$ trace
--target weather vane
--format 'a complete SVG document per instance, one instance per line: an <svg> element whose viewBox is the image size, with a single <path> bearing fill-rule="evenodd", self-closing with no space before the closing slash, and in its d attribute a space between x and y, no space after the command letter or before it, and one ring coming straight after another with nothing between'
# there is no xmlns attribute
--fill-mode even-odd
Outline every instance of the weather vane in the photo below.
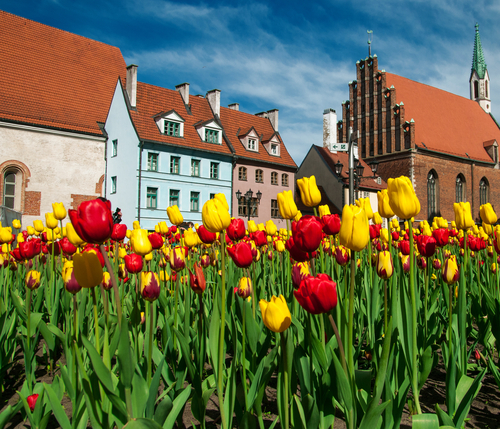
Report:
<svg viewBox="0 0 500 429"><path fill-rule="evenodd" d="M371 30L367 30L368 36L369 34L368 39L369 55L371 58L371 45L373 37L373 31Z"/></svg>

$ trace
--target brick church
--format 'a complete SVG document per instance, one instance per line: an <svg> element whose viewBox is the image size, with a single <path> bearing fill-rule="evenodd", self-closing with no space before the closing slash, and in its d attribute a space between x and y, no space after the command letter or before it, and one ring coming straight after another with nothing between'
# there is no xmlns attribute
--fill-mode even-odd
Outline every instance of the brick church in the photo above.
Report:
<svg viewBox="0 0 500 429"><path fill-rule="evenodd" d="M379 69L377 56L373 55L356 63L357 78L349 83L349 100L342 104L342 120L337 123L338 142L347 142L348 127L352 127L357 139L360 157L368 163L374 160L379 162L378 173L386 182L388 178L404 175L410 177L421 204L421 211L417 220L430 219L436 216L443 216L450 221L454 219L453 202L470 201L473 217L480 222L479 205L489 202L500 212L500 196L498 192L500 181L498 146L500 139L500 127L491 113L489 76L484 57L477 23L476 26L472 66L470 78L470 99L465 98Z"/></svg>

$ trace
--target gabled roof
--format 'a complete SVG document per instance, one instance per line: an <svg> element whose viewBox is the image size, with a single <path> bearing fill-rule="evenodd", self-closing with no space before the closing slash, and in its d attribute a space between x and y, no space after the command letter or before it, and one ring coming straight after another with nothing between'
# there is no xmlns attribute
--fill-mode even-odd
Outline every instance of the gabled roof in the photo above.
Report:
<svg viewBox="0 0 500 429"><path fill-rule="evenodd" d="M477 102L445 91L392 74L386 72L386 84L388 88L394 85L396 92L396 103L404 102L405 121L415 120L415 142L418 147L435 151L486 162L493 162L483 146L484 141L495 140L500 143L500 130L491 116L483 110Z"/></svg>
<svg viewBox="0 0 500 429"><path fill-rule="evenodd" d="M196 96L189 97L190 112L187 110L181 95L178 91L138 82L137 87L137 96L136 109L129 110L131 117L140 139L180 146L192 149L197 149L231 155L231 151L223 139L221 145L202 141L195 127L215 120L208 102L205 98ZM153 117L160 111L171 111L173 110L184 119L184 137L169 136L161 133Z"/></svg>
<svg viewBox="0 0 500 429"><path fill-rule="evenodd" d="M328 166L332 172L335 172L335 165L339 160L343 167L342 172L340 176L344 183L349 184L349 161L348 152L341 152L339 151L335 153L330 152L327 148L315 145L312 146L318 153ZM381 184L378 184L373 178L361 177L360 186L364 189L381 190L387 188L387 185L385 181L381 179ZM365 167L364 175L368 176L372 176L372 172L370 167L364 160L360 159L361 164Z"/></svg>
<svg viewBox="0 0 500 429"><path fill-rule="evenodd" d="M249 130L253 127L259 137L266 136L267 140L263 139L263 141L268 141L275 133L275 132L268 118L259 117L251 114L220 106L220 118L227 137L230 141L238 157L259 161L268 162L289 167L296 168L297 166L288 152L281 138L277 132L276 135L280 143L280 156L270 155L259 141L257 152L246 150L238 137L242 135L240 130Z"/></svg>
<svg viewBox="0 0 500 429"><path fill-rule="evenodd" d="M104 123L119 76L126 77L126 65L119 49L115 47L0 11L0 120L4 120L83 133L102 135L98 122Z"/></svg>

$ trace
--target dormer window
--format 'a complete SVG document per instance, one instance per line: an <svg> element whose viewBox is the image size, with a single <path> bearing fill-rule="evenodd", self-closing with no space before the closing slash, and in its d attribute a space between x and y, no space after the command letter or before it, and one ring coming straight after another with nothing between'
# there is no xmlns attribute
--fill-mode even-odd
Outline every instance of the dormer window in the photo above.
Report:
<svg viewBox="0 0 500 429"><path fill-rule="evenodd" d="M155 118L156 123L161 133L167 136L176 137L184 137L184 119L173 110L168 112L158 114Z"/></svg>
<svg viewBox="0 0 500 429"><path fill-rule="evenodd" d="M180 123L176 122L168 121L165 120L164 131L165 134L171 136L180 137Z"/></svg>
<svg viewBox="0 0 500 429"><path fill-rule="evenodd" d="M248 149L251 150L255 151L256 149L256 140L254 139L249 139L248 142Z"/></svg>
<svg viewBox="0 0 500 429"><path fill-rule="evenodd" d="M279 156L279 148L277 144L271 144L271 154L277 156Z"/></svg>
<svg viewBox="0 0 500 429"><path fill-rule="evenodd" d="M211 143L219 143L219 131L217 130L205 129L205 141Z"/></svg>

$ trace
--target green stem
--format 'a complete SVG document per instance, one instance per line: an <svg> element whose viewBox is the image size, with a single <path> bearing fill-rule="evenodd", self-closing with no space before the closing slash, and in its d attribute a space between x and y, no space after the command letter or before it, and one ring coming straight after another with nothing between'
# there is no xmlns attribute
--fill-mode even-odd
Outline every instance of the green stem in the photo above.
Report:
<svg viewBox="0 0 500 429"><path fill-rule="evenodd" d="M100 346L99 327L98 314L97 307L97 303L95 291L95 287L94 286L91 290L92 297L93 303L94 316L95 330L96 348L99 354L101 353L100 350Z"/></svg>
<svg viewBox="0 0 500 429"><path fill-rule="evenodd" d="M178 320L177 322L178 310L179 291L180 285L180 274L181 273L177 272L176 282L175 291L174 315L174 328L177 329L178 327ZM175 351L177 347L176 344L176 335L174 330L173 337L173 344Z"/></svg>
<svg viewBox="0 0 500 429"><path fill-rule="evenodd" d="M131 389L129 388L125 388L126 408L127 406L128 421L132 420L133 418L133 411L132 404Z"/></svg>
<svg viewBox="0 0 500 429"><path fill-rule="evenodd" d="M427 267L426 266L425 277L425 283L424 304L424 309L425 329L425 339L427 342L428 334L428 292L430 276L430 258L426 257Z"/></svg>
<svg viewBox="0 0 500 429"><path fill-rule="evenodd" d="M153 335L153 322L154 316L153 311L152 304L149 300L147 304L150 318L149 331L149 339L148 354L147 371L147 375L148 387L152 386L151 385L152 367L152 357Z"/></svg>
<svg viewBox="0 0 500 429"><path fill-rule="evenodd" d="M418 414L422 414L419 401L418 378L418 367L417 346L417 319L416 298L414 280L414 251L413 228L411 218L408 221L409 228L410 250L410 293L412 309L412 323L413 327L412 332L412 389L416 407Z"/></svg>
<svg viewBox="0 0 500 429"><path fill-rule="evenodd" d="M289 429L289 403L288 392L289 388L288 384L288 373L287 356L285 332L281 332L281 347L283 363L284 392L284 419L283 423L281 427L283 429Z"/></svg>
<svg viewBox="0 0 500 429"><path fill-rule="evenodd" d="M338 344L340 353L342 366L347 377L348 375L347 366L346 364L345 353L340 335L336 324L331 314L329 314L329 319L331 323L335 335L337 339Z"/></svg>
<svg viewBox="0 0 500 429"><path fill-rule="evenodd" d="M242 338L242 365L243 381L243 385L245 405L245 409L249 412L248 405L247 388L248 388L247 384L246 369L246 360L245 356L246 352L246 300L244 300L243 303Z"/></svg>
<svg viewBox="0 0 500 429"><path fill-rule="evenodd" d="M224 231L220 231L221 247L221 289L221 304L220 308L221 314L221 319L218 356L219 360L218 365L218 391L219 405L221 417L222 428L227 429L226 415L224 409L223 379L223 364L225 359L224 352L225 322L226 305L225 270L226 270L225 263L225 251L226 244Z"/></svg>
<svg viewBox="0 0 500 429"><path fill-rule="evenodd" d="M111 274L114 273L106 251L103 243L100 246L101 253L103 256L107 269L110 274L110 276L115 296L117 314L119 327L121 328L122 314L122 307L121 302L120 295L117 282L117 276Z"/></svg>
<svg viewBox="0 0 500 429"><path fill-rule="evenodd" d="M351 251L351 265L349 297L348 332L348 347L347 347L349 359L348 360L348 367L349 369L351 382L353 382L354 372L354 357L353 334L354 305L355 274L356 270L356 263L355 259L356 253L355 251Z"/></svg>

